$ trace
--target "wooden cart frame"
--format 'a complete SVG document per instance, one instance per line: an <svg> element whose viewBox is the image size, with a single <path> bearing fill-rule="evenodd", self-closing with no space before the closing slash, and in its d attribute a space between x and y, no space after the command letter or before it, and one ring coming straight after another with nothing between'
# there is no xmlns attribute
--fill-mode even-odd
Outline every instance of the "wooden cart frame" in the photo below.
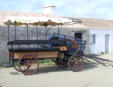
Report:
<svg viewBox="0 0 113 87"><path fill-rule="evenodd" d="M62 23L59 23L53 22L49 20L50 21L44 22L38 22L30 24L30 25L37 26L35 27L41 26L45 26L46 30L48 25L54 26L58 26L58 33L54 33L51 38L47 39L48 35L46 32L46 39L44 40L29 40L28 35L29 28L29 24L19 22L15 22L7 21L6 23L8 26L8 40L9 58L9 63L13 65L15 68L17 70L23 73L24 74L29 75L33 74L38 71L39 67L39 61L37 60L44 59L51 59L61 68L65 68L69 67L71 70L76 71L81 71L83 66L83 58L82 58L84 50L80 50L82 49L80 48L85 49L85 41L81 40L75 40L66 35L61 35L64 37L60 37L60 29L62 25ZM17 36L16 26L21 26L19 25L24 25L26 26L27 34L27 39L25 40L19 40L15 37ZM15 29L14 30L14 39L12 40L10 40L10 26L11 26L13 25ZM24 45L28 47L26 48L21 48L21 45ZM30 45L36 45L36 47L35 48L31 48ZM38 28L37 29L37 38L39 37L38 34ZM14 46L19 46L16 48L14 48ZM17 60L17 64L16 62Z"/></svg>

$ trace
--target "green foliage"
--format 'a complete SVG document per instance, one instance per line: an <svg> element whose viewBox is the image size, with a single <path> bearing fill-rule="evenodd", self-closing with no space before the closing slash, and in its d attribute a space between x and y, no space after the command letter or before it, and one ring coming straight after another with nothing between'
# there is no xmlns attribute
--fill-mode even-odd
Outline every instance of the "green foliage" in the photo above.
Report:
<svg viewBox="0 0 113 87"><path fill-rule="evenodd" d="M104 52L101 52L101 54L104 54Z"/></svg>
<svg viewBox="0 0 113 87"><path fill-rule="evenodd" d="M4 68L4 66L0 65L0 69Z"/></svg>
<svg viewBox="0 0 113 87"><path fill-rule="evenodd" d="M54 22L50 20L43 22L38 21L38 22L31 23L27 23L17 22L18 21L13 22L10 20L7 21L3 23L7 25L13 25L17 26L24 25L30 25L39 26L43 26L47 27L48 26L52 26L63 25L63 23L60 23Z"/></svg>
<svg viewBox="0 0 113 87"><path fill-rule="evenodd" d="M9 25L13 25L13 22L11 20L7 20L9 21L4 22L4 24Z"/></svg>
<svg viewBox="0 0 113 87"><path fill-rule="evenodd" d="M55 65L55 63L49 59L45 59L43 60L39 60L39 64L44 65Z"/></svg>

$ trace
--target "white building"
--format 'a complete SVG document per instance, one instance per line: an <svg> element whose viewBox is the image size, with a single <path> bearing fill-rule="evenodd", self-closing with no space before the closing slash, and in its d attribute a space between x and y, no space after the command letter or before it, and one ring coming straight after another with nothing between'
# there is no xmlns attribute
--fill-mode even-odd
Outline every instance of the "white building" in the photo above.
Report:
<svg viewBox="0 0 113 87"><path fill-rule="evenodd" d="M89 38L90 48L90 54L99 54L103 52L104 53L113 53L113 45L112 47L113 43L113 29L109 29L105 28L107 29L90 29L89 32L89 36L90 40Z"/></svg>
<svg viewBox="0 0 113 87"><path fill-rule="evenodd" d="M85 53L92 54L109 53L113 53L113 46L112 48L113 40L113 20L101 20L97 19L81 18L72 18L64 17L56 15L53 11L54 8L55 10L55 6L49 5L47 5L43 7L43 11L42 15L41 13L35 13L19 12L7 12L1 11L0 14L0 25L3 26L4 26L4 22L8 20L18 21L19 19L19 21L28 22L45 21L49 20L49 19L56 22L65 22L68 24L65 24L62 28L66 30L68 30L63 32L63 33L67 35L74 36L76 38L84 39L84 40L88 41L86 46L86 50L87 52Z"/></svg>

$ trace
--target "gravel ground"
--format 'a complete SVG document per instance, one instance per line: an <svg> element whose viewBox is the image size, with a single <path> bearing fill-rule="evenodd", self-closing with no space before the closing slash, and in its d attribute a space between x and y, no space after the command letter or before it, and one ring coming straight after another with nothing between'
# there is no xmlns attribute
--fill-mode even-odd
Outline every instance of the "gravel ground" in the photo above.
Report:
<svg viewBox="0 0 113 87"><path fill-rule="evenodd" d="M59 68L55 66L41 67L40 68L39 72L33 75L30 75L26 76L17 71L12 68L4 68L0 69L0 86L3 87L109 87L113 87L113 68L111 67L105 67L101 65L97 65L89 63L86 63L85 62L83 71L79 72L73 72L67 69L59 69Z"/></svg>

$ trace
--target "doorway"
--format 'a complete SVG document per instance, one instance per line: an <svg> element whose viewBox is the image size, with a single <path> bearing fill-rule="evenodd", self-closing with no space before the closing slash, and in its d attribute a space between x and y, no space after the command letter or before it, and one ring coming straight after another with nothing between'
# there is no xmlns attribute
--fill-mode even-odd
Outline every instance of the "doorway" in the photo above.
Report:
<svg viewBox="0 0 113 87"><path fill-rule="evenodd" d="M109 53L109 36L110 38L109 34L106 34L105 37L105 53Z"/></svg>
<svg viewBox="0 0 113 87"><path fill-rule="evenodd" d="M82 39L82 33L75 33L75 39Z"/></svg>

